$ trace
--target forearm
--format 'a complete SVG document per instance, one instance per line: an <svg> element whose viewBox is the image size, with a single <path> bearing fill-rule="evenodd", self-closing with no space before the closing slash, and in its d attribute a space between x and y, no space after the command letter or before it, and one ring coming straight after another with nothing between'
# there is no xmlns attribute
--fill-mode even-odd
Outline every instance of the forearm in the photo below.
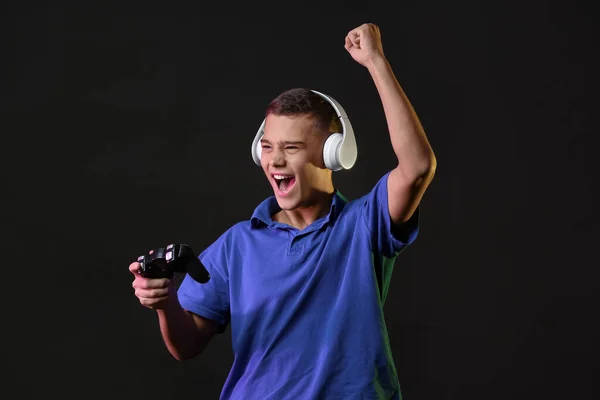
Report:
<svg viewBox="0 0 600 400"><path fill-rule="evenodd" d="M397 80L387 59L380 55L369 62L367 68L373 80L381 99L389 131L391 142L394 152L398 159L398 167L404 176L415 178L420 177L435 169L435 157L419 120L411 104Z"/></svg>
<svg viewBox="0 0 600 400"><path fill-rule="evenodd" d="M168 302L164 308L157 310L159 320L160 330L164 341L170 353L178 360L190 359L199 354L203 351L210 338L199 330L195 323L192 315L182 308L177 298L176 289L171 287Z"/></svg>

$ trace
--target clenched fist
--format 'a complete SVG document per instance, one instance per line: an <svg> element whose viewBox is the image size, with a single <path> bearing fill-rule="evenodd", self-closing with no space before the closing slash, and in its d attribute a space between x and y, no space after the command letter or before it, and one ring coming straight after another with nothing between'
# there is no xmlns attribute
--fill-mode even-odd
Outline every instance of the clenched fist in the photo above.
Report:
<svg viewBox="0 0 600 400"><path fill-rule="evenodd" d="M143 306L154 309L161 309L165 307L169 299L174 297L176 294L175 288L170 279L165 278L157 279L143 278L138 272L140 268L140 263L134 261L129 267L130 272L134 274L135 278L132 284L136 295Z"/></svg>
<svg viewBox="0 0 600 400"><path fill-rule="evenodd" d="M345 39L345 47L355 61L366 67L367 67L370 62L379 57L384 57L380 31L377 25L369 23L365 23L349 32Z"/></svg>

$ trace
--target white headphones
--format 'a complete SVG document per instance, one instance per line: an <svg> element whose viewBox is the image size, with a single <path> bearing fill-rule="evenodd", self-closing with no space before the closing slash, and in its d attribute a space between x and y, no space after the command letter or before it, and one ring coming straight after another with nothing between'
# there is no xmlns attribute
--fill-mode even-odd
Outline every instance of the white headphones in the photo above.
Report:
<svg viewBox="0 0 600 400"><path fill-rule="evenodd" d="M357 147L352 126L342 106L335 100L322 93L313 90L311 91L319 95L331 104L340 120L342 127L342 133L332 133L327 139L324 145L323 155L325 166L330 170L335 171L352 168L355 163L357 156ZM255 163L261 167L261 160L262 146L260 141L264 134L264 130L266 119L265 117L252 143L252 156Z"/></svg>

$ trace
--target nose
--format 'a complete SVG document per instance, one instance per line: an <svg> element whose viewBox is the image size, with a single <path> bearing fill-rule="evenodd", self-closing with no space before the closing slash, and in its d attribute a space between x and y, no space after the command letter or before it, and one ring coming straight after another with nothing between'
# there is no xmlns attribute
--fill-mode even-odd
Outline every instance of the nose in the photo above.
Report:
<svg viewBox="0 0 600 400"><path fill-rule="evenodd" d="M286 162L284 154L284 152L280 150L274 150L269 161L270 166L284 166Z"/></svg>

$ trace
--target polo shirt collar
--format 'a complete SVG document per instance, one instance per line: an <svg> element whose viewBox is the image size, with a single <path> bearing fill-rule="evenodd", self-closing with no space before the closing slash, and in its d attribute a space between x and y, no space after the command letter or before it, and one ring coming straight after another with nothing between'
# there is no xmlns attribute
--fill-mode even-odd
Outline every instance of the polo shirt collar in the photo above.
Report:
<svg viewBox="0 0 600 400"><path fill-rule="evenodd" d="M254 227L267 226L272 228L281 227L290 227L273 220L271 216L280 211L281 209L278 204L275 196L270 196L258 205L254 211L251 220L251 226ZM339 190L335 189L331 204L329 213L324 217L318 220L313 223L315 230L321 227L325 224L337 218L348 201L341 193Z"/></svg>

